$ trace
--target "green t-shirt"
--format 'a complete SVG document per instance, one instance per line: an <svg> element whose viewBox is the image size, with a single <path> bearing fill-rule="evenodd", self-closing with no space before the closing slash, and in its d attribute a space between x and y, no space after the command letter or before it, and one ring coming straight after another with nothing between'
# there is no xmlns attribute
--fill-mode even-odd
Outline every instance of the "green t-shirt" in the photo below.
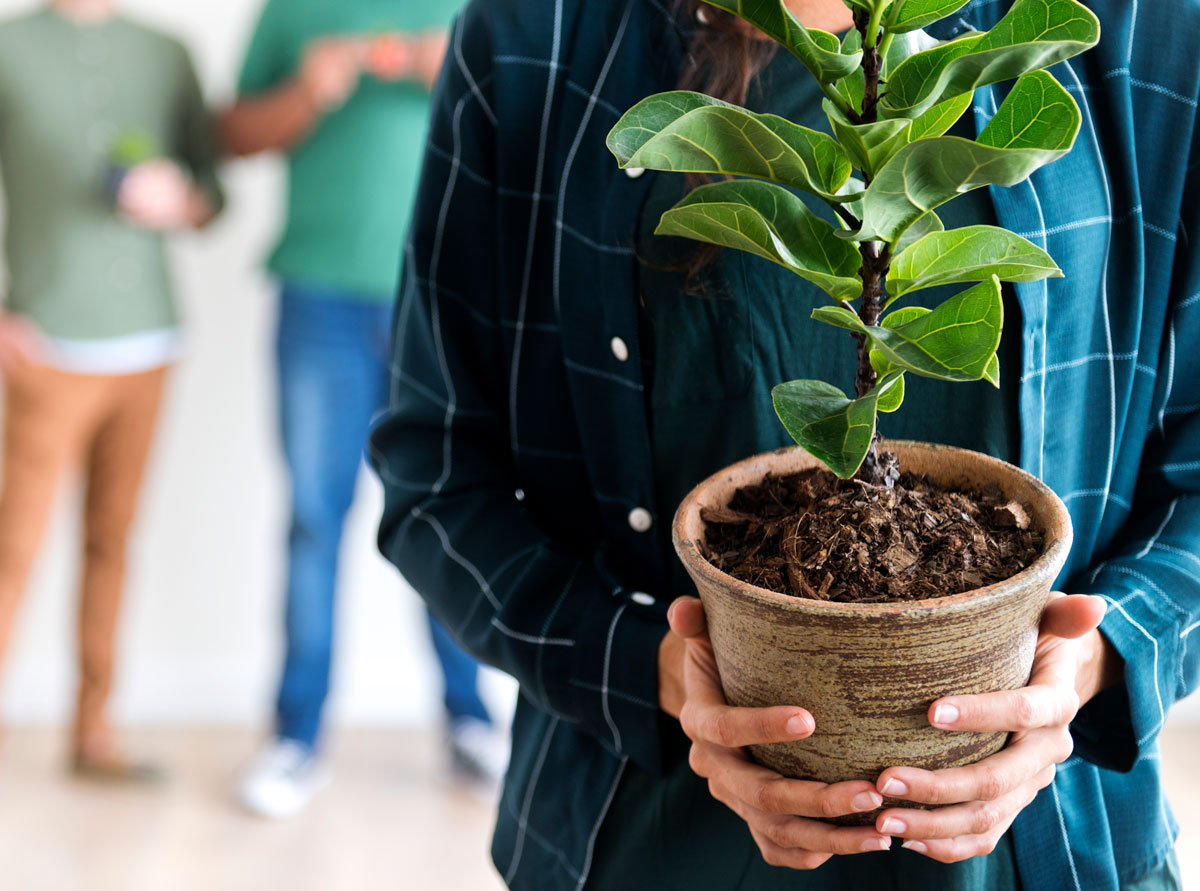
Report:
<svg viewBox="0 0 1200 891"><path fill-rule="evenodd" d="M417 82L383 83L365 74L356 92L344 106L328 115L289 158L289 205L284 231L268 265L282 280L340 290L357 299L384 302L392 300L399 274L402 249L424 150L430 105L427 90ZM248 49L238 89L246 95L266 92L293 76L307 45L315 39L343 33L417 32L448 26L463 0L268 0Z"/></svg>
<svg viewBox="0 0 1200 891"><path fill-rule="evenodd" d="M181 162L219 207L221 198L214 167L217 154L210 121L188 53L178 41L118 16L96 25L79 25L45 9L0 24L0 165L6 201L6 258L9 276L7 308L26 316L51 337L75 340L105 340L173 328L178 323L170 291L162 236L129 224L115 212L105 184L118 144L134 133L155 152Z"/></svg>

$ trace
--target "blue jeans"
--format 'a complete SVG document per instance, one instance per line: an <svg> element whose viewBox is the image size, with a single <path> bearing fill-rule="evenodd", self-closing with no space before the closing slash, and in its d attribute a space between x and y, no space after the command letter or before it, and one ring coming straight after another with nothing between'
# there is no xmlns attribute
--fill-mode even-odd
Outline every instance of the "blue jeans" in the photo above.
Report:
<svg viewBox="0 0 1200 891"><path fill-rule="evenodd" d="M277 699L277 733L282 737L315 747L320 732L322 711L329 689L334 629L334 602L339 552L345 515L350 508L369 427L387 403L391 306L315 288L285 284L281 295L277 346L281 435L292 488L292 518L289 530L286 611L286 656ZM477 691L477 665L430 616L431 633L445 680L445 705L450 718L471 717L490 720Z"/></svg>

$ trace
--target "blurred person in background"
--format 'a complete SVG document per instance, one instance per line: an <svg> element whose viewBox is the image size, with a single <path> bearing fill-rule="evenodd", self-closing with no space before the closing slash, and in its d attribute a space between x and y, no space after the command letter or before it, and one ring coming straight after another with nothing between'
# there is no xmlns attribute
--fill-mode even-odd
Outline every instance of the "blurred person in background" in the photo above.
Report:
<svg viewBox="0 0 1200 891"><path fill-rule="evenodd" d="M292 488L286 603L286 654L277 699L274 735L238 783L242 805L263 816L285 817L298 813L329 778L319 754L323 707L329 692L339 546L372 419L387 406L390 331L401 253L425 142L430 92L446 53L448 25L462 0L346 0L268 0L248 48L235 104L222 115L221 130L227 152L238 155L281 150L289 159L289 204L284 232L268 266L281 283L278 352L281 436ZM467 776L491 781L502 771L507 752L477 691L477 664L430 618L432 637L444 677L448 735L452 765Z"/></svg>
<svg viewBox="0 0 1200 891"><path fill-rule="evenodd" d="M73 737L73 770L82 776L112 780L143 780L158 777L158 771L123 754L104 715L114 673L114 643L123 583L126 546L168 367L179 357L180 332L164 255L164 233L205 226L224 202L215 173L216 142L189 54L179 42L117 14L114 0L54 0L49 5L0 24L0 162L7 203L6 261L10 279L0 327L0 365L5 387L3 489L0 498L0 656L10 640L20 601L45 532L60 478L77 470L85 475L84 558L78 625L80 677Z"/></svg>

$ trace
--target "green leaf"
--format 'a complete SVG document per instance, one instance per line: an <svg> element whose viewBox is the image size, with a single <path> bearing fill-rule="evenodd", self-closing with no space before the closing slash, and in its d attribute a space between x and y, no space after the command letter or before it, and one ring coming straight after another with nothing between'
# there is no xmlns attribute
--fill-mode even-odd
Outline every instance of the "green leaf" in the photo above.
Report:
<svg viewBox="0 0 1200 891"><path fill-rule="evenodd" d="M901 372L895 372L881 379L873 390L862 398L851 400L839 389L822 381L802 380L780 384L773 389L772 396L777 415L794 440L841 478L851 478L860 467L874 438L878 405L881 398L888 397L889 403L895 400L890 392L902 379Z"/></svg>
<svg viewBox="0 0 1200 891"><path fill-rule="evenodd" d="M894 329L929 314L932 310L919 306L908 306L895 310L882 319L881 324L884 328ZM898 369L880 350L872 348L869 352L869 362L880 377Z"/></svg>
<svg viewBox="0 0 1200 891"><path fill-rule="evenodd" d="M823 100L823 107L834 134L855 165L869 178L895 156L904 146L919 139L940 136L954 125L974 100L970 93L936 105L913 121L901 118L887 119L865 124L855 124L836 106L830 100ZM858 99L859 107L862 100L860 95Z"/></svg>
<svg viewBox="0 0 1200 891"><path fill-rule="evenodd" d="M902 406L905 396L905 383L902 371L899 378L885 391L879 395L877 403L877 411L883 413L892 413L896 411Z"/></svg>
<svg viewBox="0 0 1200 891"><path fill-rule="evenodd" d="M846 236L858 241L876 240L894 244L904 231L925 213L967 191L990 185L1010 186L1025 180L1034 170L1063 156L1071 149L1082 121L1076 101L1046 72L1034 72L1019 79L977 141L942 136L908 145L880 170L863 198L863 225L859 232Z"/></svg>
<svg viewBox="0 0 1200 891"><path fill-rule="evenodd" d="M908 142L912 122L901 119L886 120L864 124L853 124L830 100L824 100L822 104L834 134L855 165L869 177Z"/></svg>
<svg viewBox="0 0 1200 891"><path fill-rule="evenodd" d="M880 109L884 117L915 117L942 100L1042 69L1079 54L1096 45L1100 35L1099 21L1089 9L1075 0L1016 0L1006 15L988 33L965 37L913 55L892 71ZM901 11L901 15L917 2L913 0Z"/></svg>
<svg viewBox="0 0 1200 891"><path fill-rule="evenodd" d="M879 11L886 11L891 4L893 0L843 0L844 4L852 10L859 10L869 14Z"/></svg>
<svg viewBox="0 0 1200 891"><path fill-rule="evenodd" d="M950 130L973 103L974 97L972 93L965 93L946 100L935 105L912 121L909 137L910 143L922 139L941 136Z"/></svg>
<svg viewBox="0 0 1200 891"><path fill-rule="evenodd" d="M1003 305L999 280L994 277L949 299L932 311L918 315L908 314L901 323L866 326L853 312L841 307L820 307L811 314L814 319L867 336L890 368L908 370L922 376L949 381L972 381L984 378L999 345L1003 322Z"/></svg>
<svg viewBox="0 0 1200 891"><path fill-rule="evenodd" d="M1030 282L1052 277L1062 277L1062 272L1046 252L1021 236L1001 228L989 226L971 226L950 231L930 233L898 254L892 262L887 279L887 291L892 299L917 290L948 284L985 281L995 274L1001 281Z"/></svg>
<svg viewBox="0 0 1200 891"><path fill-rule="evenodd" d="M944 231L944 224L934 211L929 211L921 216L905 230L895 245L894 252L898 254L927 234Z"/></svg>
<svg viewBox="0 0 1200 891"><path fill-rule="evenodd" d="M898 34L921 29L948 16L967 4L971 0L908 0L893 15L894 20L888 22L888 30Z"/></svg>
<svg viewBox="0 0 1200 891"><path fill-rule="evenodd" d="M793 53L822 84L828 84L848 75L861 65L861 53L845 55L841 52L840 41L836 36L822 30L805 28L788 8L785 0L706 0L710 5L735 15L751 24Z"/></svg>
<svg viewBox="0 0 1200 891"><path fill-rule="evenodd" d="M761 178L794 187L833 201L851 174L851 163L832 136L794 124L778 116L754 114L746 110L697 93L678 91L648 97L626 113L608 135L608 146L623 168L644 168L664 171L704 173Z"/></svg>
<svg viewBox="0 0 1200 891"><path fill-rule="evenodd" d="M848 107L860 112L863 107L865 95L865 73L860 65L847 76L840 79L833 84L833 88L837 94L841 96ZM856 29L852 28L844 36L842 42L842 50L843 54L862 53L862 40L861 35Z"/></svg>
<svg viewBox="0 0 1200 891"><path fill-rule="evenodd" d="M698 187L663 215L657 234L682 236L722 246L746 251L777 263L818 286L836 300L853 300L861 296L862 280L856 275L862 259L853 244L839 237L835 228L811 212L797 196L780 186L751 180L734 180Z"/></svg>
<svg viewBox="0 0 1200 891"><path fill-rule="evenodd" d="M1000 365L998 355L995 355L989 364L984 375L984 379L998 389L1000 388Z"/></svg>
<svg viewBox="0 0 1200 891"><path fill-rule="evenodd" d="M1049 72L1039 71L1024 76L1019 79L977 139L980 144L1002 149L1042 148L1065 152L1070 150L1080 127L1081 113L1074 99Z"/></svg>

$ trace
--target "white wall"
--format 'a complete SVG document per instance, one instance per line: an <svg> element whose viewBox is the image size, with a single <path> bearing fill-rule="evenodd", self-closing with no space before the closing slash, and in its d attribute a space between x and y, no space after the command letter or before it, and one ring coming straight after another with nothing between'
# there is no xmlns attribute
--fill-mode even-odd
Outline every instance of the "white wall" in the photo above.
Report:
<svg viewBox="0 0 1200 891"><path fill-rule="evenodd" d="M274 292L258 268L273 239L280 213L282 173L278 160L263 158L228 166L229 211L209 232L180 238L173 250L181 300L189 323L189 353L172 380L132 555L116 713L129 722L266 722L280 659L281 580L287 496L275 441L273 375L271 362ZM374 551L373 534L381 500L376 483L364 474L360 498L347 529L333 713L345 723L423 722L438 715L438 677L418 599ZM67 493L27 599L0 695L0 719L11 723L59 720L69 715L74 687L74 586L78 535ZM230 97L243 47L258 10L258 0L207 0L201 4L167 0L119 0L124 9L186 38L214 101ZM493 674L486 682L490 700L498 710L511 708L512 686ZM31 7L29 0L0 0L0 17Z"/></svg>

